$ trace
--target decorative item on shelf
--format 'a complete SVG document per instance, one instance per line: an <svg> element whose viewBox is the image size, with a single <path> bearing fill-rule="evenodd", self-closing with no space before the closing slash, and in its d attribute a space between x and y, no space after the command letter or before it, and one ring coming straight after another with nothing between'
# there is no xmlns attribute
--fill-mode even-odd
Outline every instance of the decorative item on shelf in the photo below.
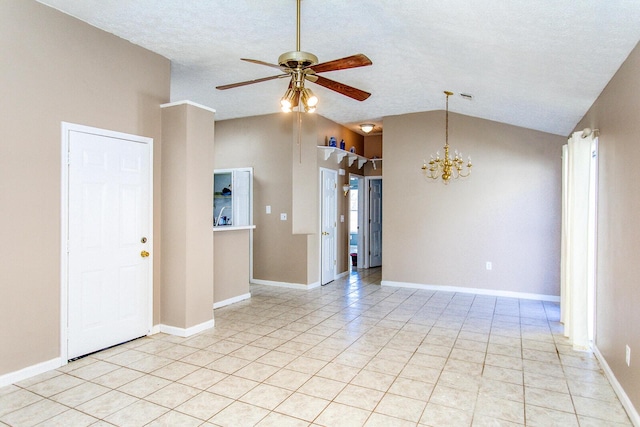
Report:
<svg viewBox="0 0 640 427"><path fill-rule="evenodd" d="M424 161L422 169L427 177L435 180L441 178L446 185L451 178L456 179L460 177L466 177L470 175L472 167L471 159L469 155L466 166L462 158L462 153L455 150L453 159L451 158L448 140L448 99L453 93L449 91L444 91L446 98L445 133L444 158L440 158L439 152L436 153L435 158L432 154L429 162Z"/></svg>
<svg viewBox="0 0 640 427"><path fill-rule="evenodd" d="M230 196L232 193L231 189L226 187L224 189L223 187L221 194L223 195Z"/></svg>
<svg viewBox="0 0 640 427"><path fill-rule="evenodd" d="M337 141L335 137L330 137L329 140L329 146L332 147L336 147L337 145Z"/></svg>
<svg viewBox="0 0 640 427"><path fill-rule="evenodd" d="M340 148L341 150L345 150L345 145L346 147L345 141L342 139L340 142Z"/></svg>
<svg viewBox="0 0 640 427"><path fill-rule="evenodd" d="M344 184L342 188L343 188L344 196L346 197L350 189L350 185L348 184Z"/></svg>
<svg viewBox="0 0 640 427"><path fill-rule="evenodd" d="M354 146L352 146L349 151L350 151L350 152L355 154L356 152L356 150Z"/></svg>

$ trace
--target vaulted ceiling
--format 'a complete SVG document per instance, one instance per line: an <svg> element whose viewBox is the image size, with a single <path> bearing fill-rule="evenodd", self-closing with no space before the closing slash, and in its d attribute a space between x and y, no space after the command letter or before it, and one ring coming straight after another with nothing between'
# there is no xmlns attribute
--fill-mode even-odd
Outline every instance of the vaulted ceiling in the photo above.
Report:
<svg viewBox="0 0 640 427"><path fill-rule="evenodd" d="M318 113L355 130L358 123L373 122L381 124L383 116L444 109L444 89L457 93L450 100L450 111L566 136L586 112L640 39L640 0L448 0L444 1L426 0L303 0L301 10L301 50L313 53L323 62L359 53L365 53L373 62L373 66L330 72L324 76L372 93L369 99L359 102L319 86L310 84L319 98ZM191 1L155 0L39 0L44 3L170 59L172 64L171 101L187 99L216 109L218 120L279 112L279 101L288 86L287 78L221 91L214 86L275 75L279 70L242 61L241 56L276 64L279 54L296 49L296 0L205 0ZM459 97L459 92L474 95L471 101Z"/></svg>

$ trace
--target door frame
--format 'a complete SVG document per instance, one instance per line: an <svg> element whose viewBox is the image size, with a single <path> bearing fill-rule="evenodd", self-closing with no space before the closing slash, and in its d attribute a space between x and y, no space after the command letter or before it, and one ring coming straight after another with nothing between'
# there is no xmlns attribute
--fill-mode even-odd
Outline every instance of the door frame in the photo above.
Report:
<svg viewBox="0 0 640 427"><path fill-rule="evenodd" d="M148 220L150 225L148 239L153 249L153 234L153 138L129 134L61 121L61 213L60 236L60 252L61 256L60 267L60 358L61 366L68 364L68 297L69 277L68 264L69 258L68 254L69 212L69 149L70 135L72 131L131 141L149 145L149 216ZM149 258L148 290L149 294L148 309L148 330L152 332L153 322L153 250Z"/></svg>
<svg viewBox="0 0 640 427"><path fill-rule="evenodd" d="M370 242L371 238L370 233L370 187L370 182L373 180L383 180L383 176L368 176L364 177L366 193L364 199L364 223L366 227L366 231L364 234L364 259L363 268L370 268L369 264L370 252ZM384 222L381 226L384 227Z"/></svg>
<svg viewBox="0 0 640 427"><path fill-rule="evenodd" d="M365 176L353 173L349 173L349 183L352 179L356 179L358 183L358 224L359 222L357 237L357 251L358 255L356 268L363 268L365 264L365 247L364 243L365 239L365 206L365 195L366 191ZM349 199L347 199L347 210L349 213L348 231L351 227L350 218L351 218L350 211ZM348 254L347 265L351 265L351 260L349 252Z"/></svg>
<svg viewBox="0 0 640 427"><path fill-rule="evenodd" d="M338 171L332 169L320 167L319 170L319 220L318 224L319 250L319 281L321 286L324 286L323 281L323 240L322 236L323 218L323 202L324 204L323 193L324 183L323 176L325 172L328 172L334 174L336 178L335 182L336 184L334 198L336 206L335 212L336 218L336 226L334 232L334 251L336 264L334 264L334 275L332 279L326 283L336 279L337 275L337 243L338 239L337 234L337 222L338 210L337 206L338 204L337 193Z"/></svg>

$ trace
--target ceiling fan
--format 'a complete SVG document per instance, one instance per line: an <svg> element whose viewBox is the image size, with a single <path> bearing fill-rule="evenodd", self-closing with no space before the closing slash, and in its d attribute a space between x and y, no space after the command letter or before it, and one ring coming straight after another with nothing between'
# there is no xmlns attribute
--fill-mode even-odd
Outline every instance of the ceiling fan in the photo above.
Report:
<svg viewBox="0 0 640 427"><path fill-rule="evenodd" d="M215 89L224 90L281 78L290 77L290 84L281 101L282 111L289 112L301 104L305 112L314 112L319 99L314 95L312 91L304 86L306 80L324 87L359 101L365 101L371 94L362 90L334 81L318 75L320 73L372 65L371 60L363 54L358 54L343 58L322 63L318 63L318 59L314 54L300 50L300 8L301 0L297 0L297 17L296 50L284 53L278 57L278 65L265 62L260 60L241 58L241 60L280 69L283 73L277 75L236 83L218 86Z"/></svg>

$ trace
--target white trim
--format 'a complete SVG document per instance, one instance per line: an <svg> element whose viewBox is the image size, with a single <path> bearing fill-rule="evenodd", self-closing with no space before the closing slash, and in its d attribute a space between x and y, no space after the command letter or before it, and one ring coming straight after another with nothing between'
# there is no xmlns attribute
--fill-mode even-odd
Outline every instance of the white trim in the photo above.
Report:
<svg viewBox="0 0 640 427"><path fill-rule="evenodd" d="M594 344L592 347L594 353L604 371L606 376L630 419L634 426L640 426L640 415L621 385L618 381L608 364L596 345Z"/></svg>
<svg viewBox="0 0 640 427"><path fill-rule="evenodd" d="M153 325L149 334L150 335L154 335L161 332L160 329L161 324L156 324L158 325Z"/></svg>
<svg viewBox="0 0 640 427"><path fill-rule="evenodd" d="M252 284L256 284L270 286L289 288L293 289L308 290L315 288L320 287L320 282L315 282L307 285L303 284L283 282L264 280L259 279L255 279L251 281Z"/></svg>
<svg viewBox="0 0 640 427"><path fill-rule="evenodd" d="M153 177L154 168L153 155L153 138L130 134L65 122L61 122L61 214L60 237L61 251L60 286L60 354L61 366L66 365L68 357L68 231L69 176L68 172L69 160L69 133L73 131L138 142L149 145L149 222L148 241L152 249L154 244L153 233L153 208L154 204ZM153 327L153 270L154 250L148 258L149 266L149 275L148 330L150 334Z"/></svg>
<svg viewBox="0 0 640 427"><path fill-rule="evenodd" d="M206 106L191 101L185 100L181 101L179 101L162 104L159 106L162 108L166 108L181 105L189 105L202 109L209 111L215 114L216 110Z"/></svg>
<svg viewBox="0 0 640 427"><path fill-rule="evenodd" d="M404 282L388 281L385 280L381 281L381 286L406 288L452 292L465 293L503 297L525 299L555 302L560 302L560 296L540 294L516 292L510 291L486 289L464 287L440 285L423 284Z"/></svg>
<svg viewBox="0 0 640 427"><path fill-rule="evenodd" d="M346 271L345 271L336 275L336 279L338 279L344 277L348 275L350 271L348 270Z"/></svg>
<svg viewBox="0 0 640 427"><path fill-rule="evenodd" d="M35 376L58 368L66 364L66 359L63 364L61 358L55 358L50 360L26 367L17 371L11 372L6 374L0 375L0 388Z"/></svg>
<svg viewBox="0 0 640 427"><path fill-rule="evenodd" d="M245 294L239 295L235 297L229 298L225 300L220 301L213 304L213 309L215 309L219 308L239 302L251 298L251 293L247 293Z"/></svg>
<svg viewBox="0 0 640 427"><path fill-rule="evenodd" d="M172 326L162 324L158 325L160 332L185 338L196 334L205 330L210 329L214 327L214 319L210 320L202 323L188 328L180 328Z"/></svg>

